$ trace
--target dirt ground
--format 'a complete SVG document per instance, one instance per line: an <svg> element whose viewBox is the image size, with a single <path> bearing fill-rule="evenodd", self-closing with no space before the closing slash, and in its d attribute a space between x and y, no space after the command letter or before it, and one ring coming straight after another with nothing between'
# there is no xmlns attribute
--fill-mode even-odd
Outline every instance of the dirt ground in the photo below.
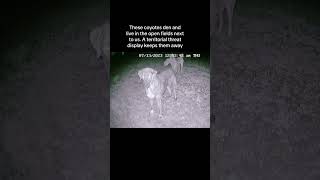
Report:
<svg viewBox="0 0 320 180"><path fill-rule="evenodd" d="M139 79L138 72L141 68L150 67L160 72L167 67L163 67L162 62L149 65L144 65L140 64L132 68L124 75L118 81L111 89L110 100L110 128L121 128L125 127L136 128L210 128L210 76L209 69L185 62L183 72L176 75L177 81L177 101L166 91L162 100L164 117L159 119L158 112L158 108L155 100L154 104L155 114L149 114L151 107L144 88L143 82Z"/></svg>

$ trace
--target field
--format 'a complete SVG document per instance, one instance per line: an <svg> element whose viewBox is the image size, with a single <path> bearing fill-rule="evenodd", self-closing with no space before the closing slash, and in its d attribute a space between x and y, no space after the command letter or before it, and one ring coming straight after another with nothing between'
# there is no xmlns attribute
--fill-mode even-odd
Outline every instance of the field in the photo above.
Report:
<svg viewBox="0 0 320 180"><path fill-rule="evenodd" d="M150 104L145 91L143 83L138 76L138 70L147 67L153 68L159 72L166 68L163 65L165 58L139 58L136 56L127 57L123 55L123 59L116 57L110 61L130 61L131 63L122 69L121 73L112 73L113 67L116 68L121 65L113 65L111 62L111 75L110 79L112 80L110 99L110 119L111 127L125 127L174 128L198 127L199 128L210 127L210 82L209 63L208 58L196 59L185 58L184 68L182 73L176 73L177 83L177 100L170 96L168 92L165 92L163 100L162 99L163 105L164 117L160 118L156 115L150 115ZM155 112L158 113L158 109L155 105Z"/></svg>

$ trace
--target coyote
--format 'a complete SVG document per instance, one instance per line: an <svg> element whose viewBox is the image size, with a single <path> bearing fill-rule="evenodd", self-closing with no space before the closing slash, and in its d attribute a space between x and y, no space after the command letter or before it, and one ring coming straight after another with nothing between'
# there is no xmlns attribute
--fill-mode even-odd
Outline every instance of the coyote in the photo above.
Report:
<svg viewBox="0 0 320 180"><path fill-rule="evenodd" d="M162 97L166 89L168 90L169 94L171 94L173 90L173 92L174 98L177 99L176 92L176 88L177 84L176 79L174 72L170 69L169 68L159 73L155 70L147 67L142 69L138 71L138 75L141 81L142 80L143 80L146 93L146 94L150 101L151 109L150 113L152 114L154 112L153 109L153 100L156 99L159 110L159 117L161 118L163 117L162 112Z"/></svg>
<svg viewBox="0 0 320 180"><path fill-rule="evenodd" d="M106 58L109 55L110 51L109 36L110 38L110 30L109 23L105 23L105 24L99 26L94 29L89 33L89 37L91 44L95 50L96 52L96 56L98 59L102 58L103 54Z"/></svg>
<svg viewBox="0 0 320 180"><path fill-rule="evenodd" d="M224 16L224 10L226 10L226 13L228 21L228 35L231 36L232 32L232 26L233 14L236 2L236 0L211 0L210 3L210 16L211 36L217 24L218 24L218 33L221 33L223 24L223 18L224 20L223 14Z"/></svg>
<svg viewBox="0 0 320 180"><path fill-rule="evenodd" d="M171 58L167 58L164 62L164 66L167 66L169 63L174 71L175 72L181 72L181 74L183 70L181 69L183 69L184 59L181 57L173 58L175 57L169 57Z"/></svg>

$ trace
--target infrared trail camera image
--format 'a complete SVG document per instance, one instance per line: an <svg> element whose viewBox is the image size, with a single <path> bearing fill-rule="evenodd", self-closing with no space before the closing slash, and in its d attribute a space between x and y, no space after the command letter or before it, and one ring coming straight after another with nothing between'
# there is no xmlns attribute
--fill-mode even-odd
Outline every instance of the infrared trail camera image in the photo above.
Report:
<svg viewBox="0 0 320 180"><path fill-rule="evenodd" d="M176 57L163 53L139 53L112 53L110 76L111 81L110 100L110 127L113 128L210 128L210 80L209 57L204 55L200 57Z"/></svg>
<svg viewBox="0 0 320 180"><path fill-rule="evenodd" d="M267 180L272 179L283 180L318 179L320 175L319 139L320 135L320 100L320 26L319 1L285 0L280 1L272 0L255 1L251 0L211 0L211 32L212 37L211 56L211 73L212 114L215 118L215 123L211 123L211 179L243 180L254 179Z"/></svg>
<svg viewBox="0 0 320 180"><path fill-rule="evenodd" d="M319 0L211 0L211 45L210 56L202 53L200 57L184 57L183 61L166 57L152 57L124 52L110 53L108 28L98 28L107 23L111 27L109 12L112 8L107 2L81 1L66 0L53 2L49 7L39 2L21 1L19 7L13 6L6 10L7 6L3 5L1 50L0 67L0 179L45 180L83 180L87 179L104 180L109 178L109 148L110 142L109 127L210 127L211 142L211 180L283 180L320 179L320 149L319 145L320 131L320 29ZM162 94L161 105L156 99Z"/></svg>
<svg viewBox="0 0 320 180"><path fill-rule="evenodd" d="M109 167L108 163L109 157L109 140L108 102L107 69L103 62L107 62L110 55L97 58L97 52L90 40L90 32L108 21L108 6L106 1L59 1L41 3L29 1L25 2L19 2L19 6L8 7L6 2L1 9L5 34L2 38L0 60L0 180L14 179L21 180L31 180L84 179L107 180L109 175ZM99 38L105 37L109 38L109 34L103 33L96 33L94 44L99 44Z"/></svg>

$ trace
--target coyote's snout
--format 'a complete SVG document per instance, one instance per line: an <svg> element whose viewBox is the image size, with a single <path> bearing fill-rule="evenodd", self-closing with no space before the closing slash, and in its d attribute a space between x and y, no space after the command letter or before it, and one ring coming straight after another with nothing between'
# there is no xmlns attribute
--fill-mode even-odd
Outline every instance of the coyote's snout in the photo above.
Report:
<svg viewBox="0 0 320 180"><path fill-rule="evenodd" d="M228 22L228 35L230 36L232 33L232 24L234 8L236 3L236 0L211 0L210 3L210 18L211 34L211 36L216 27L218 24L218 33L221 33L223 24L224 16L224 10L225 10Z"/></svg>

